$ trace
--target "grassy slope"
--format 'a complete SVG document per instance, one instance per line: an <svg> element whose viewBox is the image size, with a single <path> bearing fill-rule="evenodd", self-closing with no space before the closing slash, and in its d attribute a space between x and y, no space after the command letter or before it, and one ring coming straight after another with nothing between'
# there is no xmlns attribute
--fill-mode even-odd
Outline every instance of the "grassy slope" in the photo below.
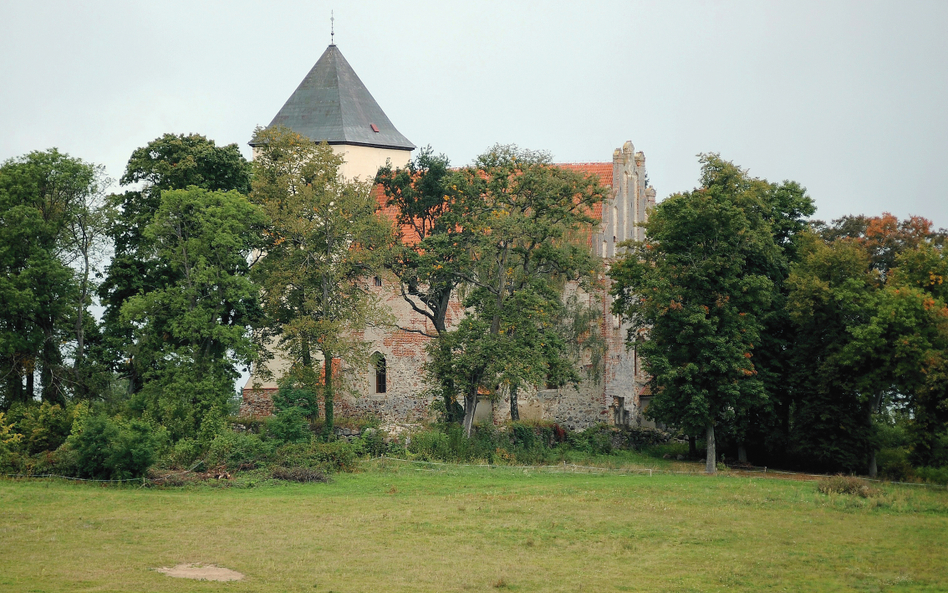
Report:
<svg viewBox="0 0 948 593"><path fill-rule="evenodd" d="M948 492L885 486L885 496L868 500L820 495L813 482L697 476L553 474L482 468L453 468L431 473L400 465L369 472L338 476L333 483L241 489L164 490L102 487L48 482L0 482L0 591L421 591L508 590L527 591L946 591L948 582ZM149 569L185 562L213 563L245 573L245 581L219 584L170 578Z"/></svg>

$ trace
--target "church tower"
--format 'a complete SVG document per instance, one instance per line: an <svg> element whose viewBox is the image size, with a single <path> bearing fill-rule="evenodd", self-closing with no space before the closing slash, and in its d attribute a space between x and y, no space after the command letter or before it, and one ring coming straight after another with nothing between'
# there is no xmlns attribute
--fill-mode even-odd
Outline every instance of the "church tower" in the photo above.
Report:
<svg viewBox="0 0 948 593"><path fill-rule="evenodd" d="M341 154L346 159L339 172L346 178L372 181L378 169L389 161L395 167L404 167L411 160L411 151L416 147L397 130L336 46L331 43L267 127L282 125L316 142L326 141L337 154ZM249 145L256 147L253 139Z"/></svg>

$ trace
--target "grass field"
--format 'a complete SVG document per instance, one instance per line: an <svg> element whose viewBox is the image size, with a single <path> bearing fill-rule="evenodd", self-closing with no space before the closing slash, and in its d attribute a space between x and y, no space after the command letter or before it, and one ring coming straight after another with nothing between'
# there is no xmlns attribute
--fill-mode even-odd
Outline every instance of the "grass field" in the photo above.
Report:
<svg viewBox="0 0 948 593"><path fill-rule="evenodd" d="M881 495L871 498L819 494L815 482L718 476L553 473L509 468L426 467L377 461L363 473L337 475L330 484L259 485L251 488L152 489L41 481L0 481L0 591L317 591L941 591L948 591L948 490L883 485ZM153 570L186 562L216 564L245 574L242 581L212 582L170 578Z"/></svg>

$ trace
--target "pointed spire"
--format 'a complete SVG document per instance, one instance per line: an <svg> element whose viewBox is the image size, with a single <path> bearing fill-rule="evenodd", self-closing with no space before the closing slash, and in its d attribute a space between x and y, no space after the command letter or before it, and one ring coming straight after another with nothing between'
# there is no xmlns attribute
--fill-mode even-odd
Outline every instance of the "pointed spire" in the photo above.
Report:
<svg viewBox="0 0 948 593"><path fill-rule="evenodd" d="M317 142L325 141L331 144L358 145L411 151L416 147L396 129L335 45L330 45L316 63L268 126L283 125Z"/></svg>

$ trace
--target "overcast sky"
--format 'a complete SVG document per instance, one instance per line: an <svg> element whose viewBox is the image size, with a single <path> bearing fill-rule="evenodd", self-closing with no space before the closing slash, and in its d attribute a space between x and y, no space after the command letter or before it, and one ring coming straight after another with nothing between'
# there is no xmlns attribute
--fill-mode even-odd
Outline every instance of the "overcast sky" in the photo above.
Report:
<svg viewBox="0 0 948 593"><path fill-rule="evenodd" d="M498 141L549 151L558 162L610 161L613 150L629 139L646 154L648 172L659 198L695 187L698 176L697 152L716 152L770 181L793 179L806 187L818 206L817 218L831 219L846 214L918 214L948 228L945 160L948 155L948 2L763 2L607 1L533 2L499 1L187 1L3 1L0 12L0 160L52 147L103 166L117 180L133 150L166 133L201 133L221 144L237 143L246 156L253 127L268 124L330 42L330 10L335 12L335 43L397 128L417 146L430 145L461 166Z"/></svg>

